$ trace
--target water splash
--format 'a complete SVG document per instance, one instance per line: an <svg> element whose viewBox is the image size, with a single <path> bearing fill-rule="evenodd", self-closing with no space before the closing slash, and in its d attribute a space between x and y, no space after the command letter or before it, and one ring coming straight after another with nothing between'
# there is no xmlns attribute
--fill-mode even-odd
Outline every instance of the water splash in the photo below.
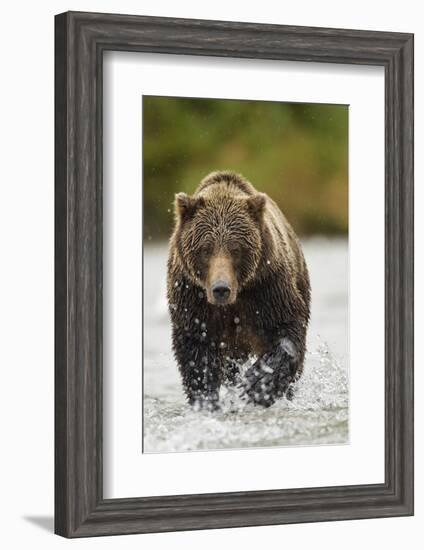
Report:
<svg viewBox="0 0 424 550"><path fill-rule="evenodd" d="M171 452L252 447L329 444L343 444L348 442L348 372L341 360L335 358L325 342L319 341L315 350L307 354L303 376L294 386L294 400L281 399L267 410L244 402L236 388L221 388L220 398L221 408L220 412L192 411L179 393L170 394L165 398L144 397L144 452Z"/></svg>

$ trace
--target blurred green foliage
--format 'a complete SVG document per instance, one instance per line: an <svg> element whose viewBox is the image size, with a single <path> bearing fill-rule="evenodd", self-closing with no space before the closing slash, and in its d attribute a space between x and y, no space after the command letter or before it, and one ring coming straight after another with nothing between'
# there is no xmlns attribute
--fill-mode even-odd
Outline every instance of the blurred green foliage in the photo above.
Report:
<svg viewBox="0 0 424 550"><path fill-rule="evenodd" d="M174 193L182 191L191 194L205 175L214 170L231 170L243 174L259 190L265 192L275 200L299 234L345 234L348 228L348 107L344 105L289 103L258 101L158 97L143 96L143 107L144 228L147 240L167 237L172 230Z"/></svg>

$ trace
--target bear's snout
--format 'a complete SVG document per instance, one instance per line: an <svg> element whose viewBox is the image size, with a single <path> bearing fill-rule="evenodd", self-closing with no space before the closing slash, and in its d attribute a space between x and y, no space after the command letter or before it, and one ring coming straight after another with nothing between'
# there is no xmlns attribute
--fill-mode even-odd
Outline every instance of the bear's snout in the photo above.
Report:
<svg viewBox="0 0 424 550"><path fill-rule="evenodd" d="M212 287L212 293L214 298L218 304L226 304L230 296L231 290L229 284L224 281L218 280Z"/></svg>
<svg viewBox="0 0 424 550"><path fill-rule="evenodd" d="M218 252L212 256L209 265L206 286L208 300L211 304L218 305L227 305L235 302L237 294L237 280L232 260L229 255Z"/></svg>

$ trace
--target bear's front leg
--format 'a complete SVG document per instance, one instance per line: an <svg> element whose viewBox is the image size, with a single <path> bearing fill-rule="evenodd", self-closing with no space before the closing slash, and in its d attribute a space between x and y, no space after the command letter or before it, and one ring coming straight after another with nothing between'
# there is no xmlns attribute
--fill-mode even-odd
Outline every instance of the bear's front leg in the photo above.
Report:
<svg viewBox="0 0 424 550"><path fill-rule="evenodd" d="M219 391L221 380L221 369L218 356L212 347L202 340L201 336L178 333L174 335L174 349L182 379L184 390L190 405L208 410L218 410Z"/></svg>
<svg viewBox="0 0 424 550"><path fill-rule="evenodd" d="M285 394L291 399L292 393L291 385L296 379L296 375L299 369L301 359L300 354L291 340L287 337L282 337L272 350L263 355L246 371L242 385L243 392L246 397L248 402L267 407L271 406L274 402Z"/></svg>

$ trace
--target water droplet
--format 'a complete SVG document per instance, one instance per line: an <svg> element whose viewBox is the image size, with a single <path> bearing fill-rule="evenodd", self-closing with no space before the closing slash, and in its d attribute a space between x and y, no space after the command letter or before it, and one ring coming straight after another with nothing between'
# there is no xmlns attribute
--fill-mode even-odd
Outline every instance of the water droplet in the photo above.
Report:
<svg viewBox="0 0 424 550"><path fill-rule="evenodd" d="M239 317L235 317L234 319L234 323L237 324L241 323L240 322L240 321Z"/></svg>

